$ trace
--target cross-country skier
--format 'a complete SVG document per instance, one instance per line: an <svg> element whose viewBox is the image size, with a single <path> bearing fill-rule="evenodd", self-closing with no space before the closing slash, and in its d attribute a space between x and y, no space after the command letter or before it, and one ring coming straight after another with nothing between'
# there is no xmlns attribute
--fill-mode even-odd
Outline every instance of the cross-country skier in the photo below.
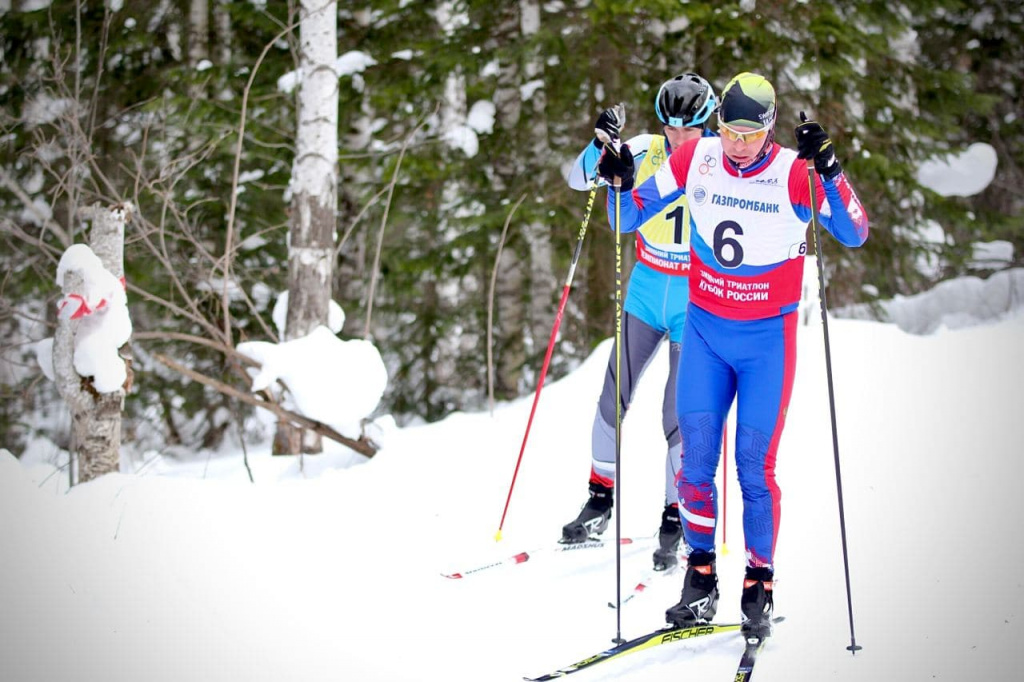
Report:
<svg viewBox="0 0 1024 682"><path fill-rule="evenodd" d="M776 455L792 390L795 370L797 315L812 200L819 206L822 225L842 244L856 248L868 237L868 219L835 154L832 142L819 123L805 119L796 128L797 151L781 146L774 140L777 114L775 89L763 76L741 72L726 85L718 112L719 137L707 137L682 144L656 174L632 191L634 160L628 145L622 145L618 155L605 151L598 164L601 178L622 177L621 230L636 230L685 190L691 217L689 299L678 374L677 412L682 436L682 459L678 485L688 562L680 601L665 612L668 621L680 625L713 618L719 597L714 540L717 516L715 473L719 460L723 424L734 397L737 401L736 465L743 498L743 524L747 566L741 601L745 631L759 633L770 630L773 601L774 554L780 517L780 491L775 478ZM812 197L805 159L813 159L815 177ZM609 191L608 211L614 223L616 195Z"/></svg>
<svg viewBox="0 0 1024 682"><path fill-rule="evenodd" d="M629 279L622 323L622 374L620 385L623 416L629 406L641 377L666 335L669 340L669 372L663 400L663 426L667 447L665 466L665 504L659 531L659 546L653 557L655 570L664 570L676 565L681 534L676 478L681 446L675 405L676 372L688 298L689 244L690 221L684 193L676 192L659 211L648 216L636 231L636 262ZM706 125L718 102L712 86L698 74L686 73L663 83L655 96L654 111L663 125L664 136L648 133L630 138L629 145L634 152L634 170L630 171L630 182L642 182L655 173L676 148L710 133ZM611 514L615 473L616 357L613 348L592 428L592 465L589 482L590 496L576 519L563 526L562 543L580 542L605 530ZM597 164L603 144L596 138L579 156L570 173L569 184L575 190L590 190L597 184ZM621 105L602 111L595 129L618 141L624 119Z"/></svg>

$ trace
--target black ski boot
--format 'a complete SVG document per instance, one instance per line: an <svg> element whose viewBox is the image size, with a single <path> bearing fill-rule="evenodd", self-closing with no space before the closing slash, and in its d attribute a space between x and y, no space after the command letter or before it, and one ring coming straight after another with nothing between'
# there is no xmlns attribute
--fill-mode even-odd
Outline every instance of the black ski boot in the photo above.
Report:
<svg viewBox="0 0 1024 682"><path fill-rule="evenodd" d="M749 636L758 636L762 637L770 635L772 630L773 598L773 573L772 569L761 567L754 568L747 567L741 601L741 607L743 619L742 631Z"/></svg>
<svg viewBox="0 0 1024 682"><path fill-rule="evenodd" d="M586 541L589 537L603 533L607 528L613 504L613 489L591 481L590 486L590 497L575 520L563 526L561 543L566 544L580 543Z"/></svg>
<svg viewBox="0 0 1024 682"><path fill-rule="evenodd" d="M716 553L697 550L690 554L680 602L666 611L666 620L678 627L684 627L695 624L710 621L716 613L719 597L718 582L715 563Z"/></svg>
<svg viewBox="0 0 1024 682"><path fill-rule="evenodd" d="M678 563L678 550L682 535L682 528L677 505L666 505L663 512L659 534L659 548L653 552L654 571L663 571L675 567Z"/></svg>

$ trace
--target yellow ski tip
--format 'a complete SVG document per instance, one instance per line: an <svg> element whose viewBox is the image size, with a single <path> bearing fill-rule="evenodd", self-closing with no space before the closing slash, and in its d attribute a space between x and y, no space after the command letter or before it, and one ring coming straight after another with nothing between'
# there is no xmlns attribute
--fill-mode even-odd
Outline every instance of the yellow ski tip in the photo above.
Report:
<svg viewBox="0 0 1024 682"><path fill-rule="evenodd" d="M720 555L724 556L729 554L729 550L727 546L728 545L723 544L721 548L721 550Z"/></svg>
<svg viewBox="0 0 1024 682"><path fill-rule="evenodd" d="M494 537L495 542L500 542L502 538L502 532L499 528Z"/></svg>

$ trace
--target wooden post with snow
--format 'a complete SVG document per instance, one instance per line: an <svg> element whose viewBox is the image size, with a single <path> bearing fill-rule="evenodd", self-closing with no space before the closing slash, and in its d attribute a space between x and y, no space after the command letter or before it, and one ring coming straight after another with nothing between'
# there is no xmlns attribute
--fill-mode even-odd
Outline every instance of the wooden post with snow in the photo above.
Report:
<svg viewBox="0 0 1024 682"><path fill-rule="evenodd" d="M58 325L53 344L53 370L58 391L69 407L72 419L72 451L78 455L78 482L84 482L119 469L122 413L125 395L131 384L130 362L122 354L120 362L124 362L124 382L119 386L97 386L92 376L81 376L76 369L75 357L76 343L83 325L97 325L96 316L109 314L111 306L91 293L92 283L86 281L91 274L78 266L63 267L64 258L58 272L58 280L64 295L62 306L72 304L58 316ZM130 216L130 207L118 205L105 209L94 205L81 211L82 217L92 222L90 248L102 265L123 287L124 279L123 251L125 226ZM118 314L127 318L127 311L119 310ZM130 335L130 323L125 318L120 326L127 322Z"/></svg>

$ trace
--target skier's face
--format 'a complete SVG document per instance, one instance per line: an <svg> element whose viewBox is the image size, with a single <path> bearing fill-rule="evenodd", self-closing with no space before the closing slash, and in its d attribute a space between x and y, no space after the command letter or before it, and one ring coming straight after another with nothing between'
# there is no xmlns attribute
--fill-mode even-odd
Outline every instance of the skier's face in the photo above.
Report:
<svg viewBox="0 0 1024 682"><path fill-rule="evenodd" d="M767 136L770 129L769 127L755 128L747 126L727 125L720 123L719 128L724 154L739 167L745 167L758 157L765 144Z"/></svg>
<svg viewBox="0 0 1024 682"><path fill-rule="evenodd" d="M680 127L664 125L663 130L670 146L674 150L679 148L687 141L701 137L702 133L702 128L684 127Z"/></svg>

